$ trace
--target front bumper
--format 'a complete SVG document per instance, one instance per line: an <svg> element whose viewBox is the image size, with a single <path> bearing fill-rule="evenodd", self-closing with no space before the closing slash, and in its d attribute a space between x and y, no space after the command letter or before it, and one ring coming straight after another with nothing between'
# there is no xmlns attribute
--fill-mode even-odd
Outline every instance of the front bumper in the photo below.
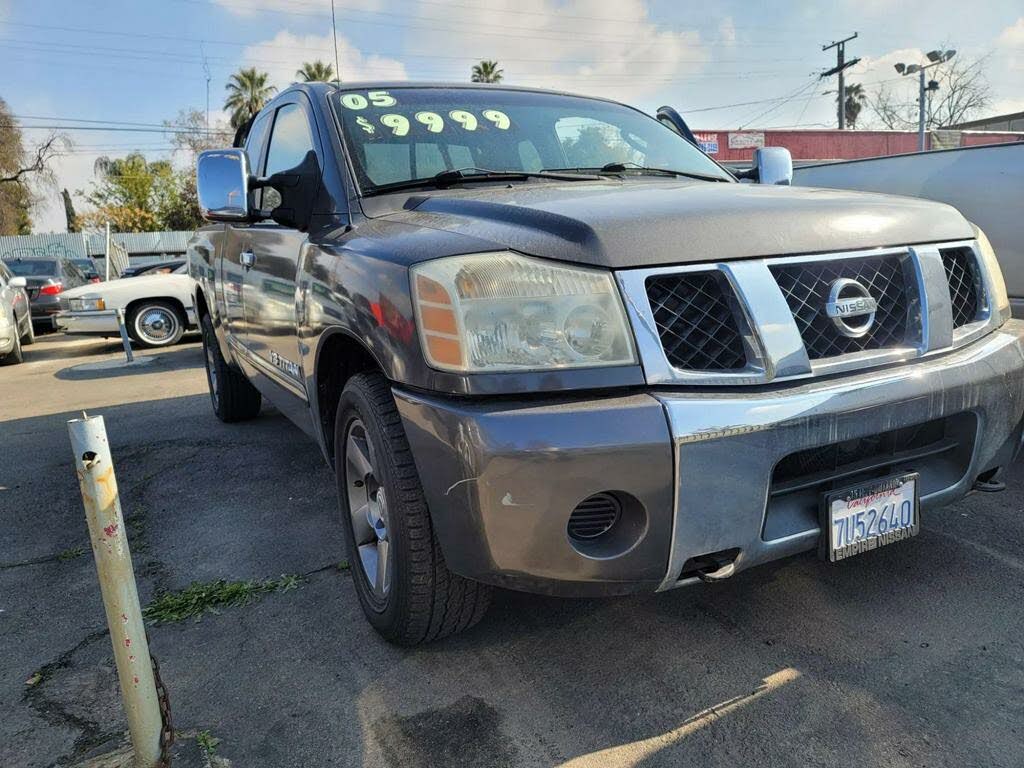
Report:
<svg viewBox="0 0 1024 768"><path fill-rule="evenodd" d="M728 559L730 572L815 548L819 537L817 506L821 491L856 484L863 472L921 472L921 509L926 512L966 494L979 474L1012 461L1020 444L1024 396L1024 321L1013 320L985 338L951 353L892 368L784 387L707 390L664 389L622 397L533 401L460 401L394 391L446 561L454 573L511 588L565 595L609 594L670 588L693 581L711 554ZM776 471L783 460L813 448L872 444L862 440L918 425L939 424L945 429L943 442L877 460L849 466L841 477L819 473L780 482ZM568 517L583 498L608 490L641 504L645 522L636 541L616 552L580 551L567 534Z"/></svg>
<svg viewBox="0 0 1024 768"><path fill-rule="evenodd" d="M55 321L58 329L68 334L107 335L119 335L119 328L116 314L111 310L98 310L96 311L63 311L58 314Z"/></svg>

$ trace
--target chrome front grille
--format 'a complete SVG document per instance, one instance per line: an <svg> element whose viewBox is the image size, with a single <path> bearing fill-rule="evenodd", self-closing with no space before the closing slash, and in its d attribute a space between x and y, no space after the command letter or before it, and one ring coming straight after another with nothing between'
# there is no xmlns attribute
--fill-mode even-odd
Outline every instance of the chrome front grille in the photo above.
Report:
<svg viewBox="0 0 1024 768"><path fill-rule="evenodd" d="M981 289L976 260L973 251L968 247L940 249L949 287L953 318L953 328L959 328L977 319L981 308Z"/></svg>
<svg viewBox="0 0 1024 768"><path fill-rule="evenodd" d="M747 364L743 341L731 305L730 296L731 292L723 275L718 272L664 274L649 278L646 283L646 292L665 354L671 364L679 370L706 371L739 370Z"/></svg>
<svg viewBox="0 0 1024 768"><path fill-rule="evenodd" d="M908 293L915 290L906 255L897 254L891 256L829 260L776 265L769 267L791 310L810 359L820 360L850 353L904 345L908 334L908 311L911 303ZM852 279L865 287L878 304L870 332L860 337L845 336L825 311L831 287L839 279Z"/></svg>
<svg viewBox="0 0 1024 768"><path fill-rule="evenodd" d="M636 337L648 384L750 385L845 372L900 362L957 348L997 328L1009 315L1008 307L991 308L989 265L979 254L975 240L875 250L625 270L616 273Z"/></svg>

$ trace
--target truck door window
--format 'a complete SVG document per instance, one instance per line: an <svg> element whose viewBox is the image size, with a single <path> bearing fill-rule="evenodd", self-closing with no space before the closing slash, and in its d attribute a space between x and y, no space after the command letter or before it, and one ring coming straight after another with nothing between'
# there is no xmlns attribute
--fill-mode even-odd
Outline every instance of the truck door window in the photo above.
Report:
<svg viewBox="0 0 1024 768"><path fill-rule="evenodd" d="M272 131L264 176L268 176L294 167L300 164L310 150L315 149L310 127L303 108L297 103L283 105L277 112ZM279 192L270 188L265 188L263 208L272 209L280 205L281 200Z"/></svg>
<svg viewBox="0 0 1024 768"><path fill-rule="evenodd" d="M251 174L260 175L263 152L271 123L273 110L260 114L251 127L245 145L245 149L249 160ZM254 207L258 209L262 208L262 190L255 190L252 194Z"/></svg>

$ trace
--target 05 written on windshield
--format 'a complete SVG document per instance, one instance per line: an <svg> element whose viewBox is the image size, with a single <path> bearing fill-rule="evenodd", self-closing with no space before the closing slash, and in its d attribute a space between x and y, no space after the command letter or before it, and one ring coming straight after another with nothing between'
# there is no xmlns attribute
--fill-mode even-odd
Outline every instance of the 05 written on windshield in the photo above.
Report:
<svg viewBox="0 0 1024 768"><path fill-rule="evenodd" d="M391 112L380 115L377 119L378 124L391 131L392 135L400 137L407 135L414 124L418 124L431 133L440 133L450 126L460 130L475 131L481 124L477 116L471 111L460 109L454 109L447 112L447 118L434 111L418 111L409 116L398 113ZM354 92L344 94L339 101L347 109L359 112L373 107L382 108L395 107L399 101L386 90L374 90L363 94ZM482 118L499 130L508 130L512 123L507 114L495 109L483 109L480 113ZM373 135L377 132L377 127L372 120L360 114L356 119L356 123L366 134Z"/></svg>

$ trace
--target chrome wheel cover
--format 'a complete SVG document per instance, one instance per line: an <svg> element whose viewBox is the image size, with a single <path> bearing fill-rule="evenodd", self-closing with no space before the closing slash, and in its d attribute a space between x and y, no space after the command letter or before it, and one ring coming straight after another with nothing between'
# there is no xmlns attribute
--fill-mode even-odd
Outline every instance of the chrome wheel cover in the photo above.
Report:
<svg viewBox="0 0 1024 768"><path fill-rule="evenodd" d="M143 308L137 317L135 323L136 329L142 339L148 343L156 345L165 344L176 335L179 324L179 320L175 312L165 307L157 306Z"/></svg>
<svg viewBox="0 0 1024 768"><path fill-rule="evenodd" d="M343 472L349 512L351 517L352 530L362 570L376 598L382 601L387 597L391 586L393 566L392 549L388 534L388 502L384 489L380 484L375 466L373 449L361 419L355 418L349 424L345 433Z"/></svg>

